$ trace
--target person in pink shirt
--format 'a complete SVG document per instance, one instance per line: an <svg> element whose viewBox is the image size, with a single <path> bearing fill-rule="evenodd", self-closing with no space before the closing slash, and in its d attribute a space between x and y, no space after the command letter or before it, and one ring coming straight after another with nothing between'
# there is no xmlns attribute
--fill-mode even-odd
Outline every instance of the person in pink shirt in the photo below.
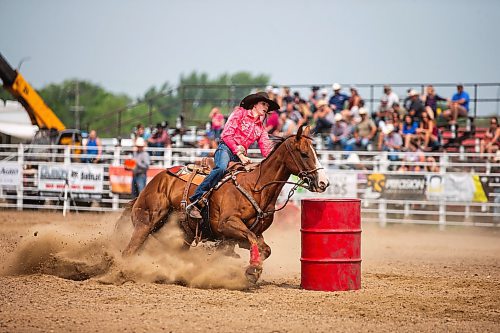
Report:
<svg viewBox="0 0 500 333"><path fill-rule="evenodd" d="M235 108L229 117L222 132L220 142L214 157L215 167L211 172L197 188L195 192L190 198L191 204L187 206L187 211L190 217L197 219L201 219L201 208L199 199L222 179L230 161L236 162L240 162L245 165L251 162L247 155L247 149L256 141L257 141L262 154L266 158L271 151L272 144L264 127L263 123L263 119L268 112L280 109L279 105L275 102L271 100L265 92L261 92L249 95L242 100L239 107Z"/></svg>
<svg viewBox="0 0 500 333"><path fill-rule="evenodd" d="M215 139L219 140L222 130L224 126L224 115L221 113L219 108L215 107L210 111L209 117L211 120L211 128L214 133Z"/></svg>

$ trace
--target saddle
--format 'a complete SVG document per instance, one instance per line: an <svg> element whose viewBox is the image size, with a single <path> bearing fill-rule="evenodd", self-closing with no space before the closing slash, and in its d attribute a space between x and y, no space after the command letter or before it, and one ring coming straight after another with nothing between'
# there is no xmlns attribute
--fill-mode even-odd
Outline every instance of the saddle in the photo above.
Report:
<svg viewBox="0 0 500 333"><path fill-rule="evenodd" d="M201 234L198 236L198 223L196 226L196 230L194 234L189 227L186 209L188 200L188 194L191 184L198 186L212 170L215 166L214 159L206 157L196 163L183 166L174 166L170 168L167 168L167 173L180 179L186 183L183 193L180 206L180 223L186 233L193 234L197 244L201 239ZM230 174L236 171L250 171L254 169L257 164L253 164L245 166L238 162L230 162L225 177L221 182L227 181L227 174ZM209 227L208 207L205 207L202 212L203 218L201 225L202 229L206 229L204 233L207 234L211 234ZM213 191L209 190L208 195ZM207 198L203 199L208 203ZM216 187L221 185L220 182Z"/></svg>

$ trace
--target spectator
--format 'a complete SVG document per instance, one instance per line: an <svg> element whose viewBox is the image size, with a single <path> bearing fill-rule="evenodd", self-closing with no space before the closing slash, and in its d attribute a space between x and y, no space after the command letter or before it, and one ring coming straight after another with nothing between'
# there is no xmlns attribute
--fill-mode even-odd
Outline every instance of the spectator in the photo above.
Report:
<svg viewBox="0 0 500 333"><path fill-rule="evenodd" d="M362 107L362 99L358 92L357 87L353 86L350 87L351 95L348 100L347 106L347 110L353 111L355 112L360 108ZM355 110L352 109L355 108Z"/></svg>
<svg viewBox="0 0 500 333"><path fill-rule="evenodd" d="M95 130L91 130L87 139L87 141L85 145L85 154L88 155L84 159L85 162L90 163L99 163L101 162L102 154L102 146L100 138L97 137L97 134Z"/></svg>
<svg viewBox="0 0 500 333"><path fill-rule="evenodd" d="M286 104L286 113L287 117L294 121L294 123L298 126L300 126L302 124L303 120L301 113L295 109L295 105L293 102Z"/></svg>
<svg viewBox="0 0 500 333"><path fill-rule="evenodd" d="M148 141L148 145L149 147L158 148L170 148L171 146L171 140L167 130L163 127L161 123L156 124L156 130L152 136L146 141ZM158 150L154 152L153 153L154 156L162 156L163 154L162 150Z"/></svg>
<svg viewBox="0 0 500 333"><path fill-rule="evenodd" d="M435 119L435 118L440 115L437 113L437 106L439 101L446 101L447 99L437 95L432 85L428 85L426 88L426 93L423 97L423 98L425 109L429 115L431 119Z"/></svg>
<svg viewBox="0 0 500 333"><path fill-rule="evenodd" d="M141 138L148 139L146 138L145 137L145 127L140 122L135 128L131 136L135 147L135 140L139 137L143 137Z"/></svg>
<svg viewBox="0 0 500 333"><path fill-rule="evenodd" d="M383 132L382 131L383 137L383 143L382 150L390 152L388 156L389 160L394 161L398 161L399 157L397 153L400 152L403 146L403 141L400 133L395 130L393 124L387 124Z"/></svg>
<svg viewBox="0 0 500 333"><path fill-rule="evenodd" d="M280 116L277 110L275 110L271 112L271 113L266 119L265 125L265 129L269 135L276 135L279 133L277 133L281 126L280 125Z"/></svg>
<svg viewBox="0 0 500 333"><path fill-rule="evenodd" d="M416 90L412 90L409 92L410 102L408 112L412 117L415 120L420 123L421 119L422 112L424 112L425 108L419 96L419 94Z"/></svg>
<svg viewBox="0 0 500 333"><path fill-rule="evenodd" d="M138 137L135 142L136 151L133 152L133 160L135 161L135 165L132 170L133 174L132 185L132 195L135 199L144 188L146 184L147 178L147 171L150 165L150 157L148 153L144 150L145 146L145 141L142 137Z"/></svg>
<svg viewBox="0 0 500 333"><path fill-rule="evenodd" d="M420 141L422 145L424 151L429 150L437 150L439 147L439 131L437 127L428 115L426 111L421 113L422 120L417 130L417 134Z"/></svg>
<svg viewBox="0 0 500 333"><path fill-rule="evenodd" d="M379 128L384 126L387 120L391 115L392 117L392 109L388 106L388 102L387 97L383 96L380 104L378 109L377 110L372 116L375 122Z"/></svg>
<svg viewBox="0 0 500 333"><path fill-rule="evenodd" d="M407 110L405 108L401 107L399 103L393 103L392 107L393 111L398 113L398 116L400 120L403 120L406 114L407 114Z"/></svg>
<svg viewBox="0 0 500 333"><path fill-rule="evenodd" d="M449 104L449 109L443 112L443 117L448 120L450 125L454 125L459 117L466 117L468 113L469 109L469 101L470 99L468 93L464 91L462 84L457 84L457 92L453 95L450 103Z"/></svg>
<svg viewBox="0 0 500 333"><path fill-rule="evenodd" d="M399 116L398 112L394 111L392 111L391 116L392 120L392 124L393 124L395 129L397 132L401 132L402 126L402 122L400 117Z"/></svg>
<svg viewBox="0 0 500 333"><path fill-rule="evenodd" d="M211 129L213 132L215 139L218 141L222 132L223 127L225 122L224 115L221 113L219 108L215 107L210 111L209 117L211 120Z"/></svg>
<svg viewBox="0 0 500 333"><path fill-rule="evenodd" d="M297 105L299 113L301 114L302 119L300 123L298 123L298 127L299 126L303 124L309 124L310 121L312 117L312 112L311 112L309 103L302 99L299 99L299 101Z"/></svg>
<svg viewBox="0 0 500 333"><path fill-rule="evenodd" d="M419 165L425 163L425 156L423 152L419 146L416 138L414 138L408 142L408 150L404 153L402 161L402 165L399 171L421 171L423 166Z"/></svg>
<svg viewBox="0 0 500 333"><path fill-rule="evenodd" d="M283 86L283 93L282 100L285 105L284 104L285 108L287 103L288 104L293 103L294 99L295 98L291 95L290 88L285 86L284 88Z"/></svg>
<svg viewBox="0 0 500 333"><path fill-rule="evenodd" d="M356 126L354 132L354 143L359 147L370 150L373 144L373 140L377 132L377 128L374 122L369 118L367 114L367 110L363 108L359 109L359 113L361 120Z"/></svg>
<svg viewBox="0 0 500 333"><path fill-rule="evenodd" d="M319 100L318 92L320 88L318 86L315 86L311 87L311 92L308 100L310 107L312 113L316 112L316 105Z"/></svg>
<svg viewBox="0 0 500 333"><path fill-rule="evenodd" d="M282 112L280 116L280 123L282 124L279 133L279 135L285 137L291 135L295 133L297 129L297 123L291 118L289 113L287 112Z"/></svg>
<svg viewBox="0 0 500 333"><path fill-rule="evenodd" d="M408 89L407 90L407 95L404 100L403 103L404 108L408 111L411 103L411 99L410 92L414 89L410 88Z"/></svg>
<svg viewBox="0 0 500 333"><path fill-rule="evenodd" d="M440 168L436 160L433 156L428 156L425 161L426 162L425 166L425 170L426 172L439 173L440 169Z"/></svg>
<svg viewBox="0 0 500 333"><path fill-rule="evenodd" d="M387 106L388 108L392 108L395 102L399 104L399 99L398 95L394 92L392 90L391 86L387 85L385 85L383 90L384 92L383 96L382 96L381 100L387 100Z"/></svg>
<svg viewBox="0 0 500 333"><path fill-rule="evenodd" d="M329 105L331 109L332 109L334 113L338 113L344 110L345 103L349 100L349 96L341 92L341 85L337 83L332 84L332 88L334 92L333 96L329 99Z"/></svg>
<svg viewBox="0 0 500 333"><path fill-rule="evenodd" d="M328 90L326 88L322 88L324 89L321 89L321 95L320 93L319 101L322 101L320 100L327 102L328 100Z"/></svg>
<svg viewBox="0 0 500 333"><path fill-rule="evenodd" d="M480 143L480 153L482 157L485 152L491 154L495 153L498 149L500 145L500 128L498 125L498 117L491 117L490 120L490 127L489 127ZM494 159L492 156L492 160Z"/></svg>
<svg viewBox="0 0 500 333"><path fill-rule="evenodd" d="M280 94L280 92L279 88L273 88L272 92L272 96L268 97L273 101L276 102L279 106L281 109L283 106L283 100Z"/></svg>
<svg viewBox="0 0 500 333"><path fill-rule="evenodd" d="M334 150L340 150L338 149L347 150L353 150L348 148L347 147L347 143L351 138L352 130L352 126L348 125L344 120L341 114L337 113L334 118L335 118L335 122L332 126L329 139L328 144L329 149Z"/></svg>
<svg viewBox="0 0 500 333"><path fill-rule="evenodd" d="M314 115L314 119L316 123L314 132L322 134L329 134L332 126L334 122L334 115L328 104L325 100L321 100L316 104L317 111Z"/></svg>
<svg viewBox="0 0 500 333"><path fill-rule="evenodd" d="M212 149L216 148L217 144L215 138L212 133L208 132L205 132L201 139L198 142L198 148L205 149ZM202 157L206 157L210 156L210 152L203 152L199 155Z"/></svg>
<svg viewBox="0 0 500 333"><path fill-rule="evenodd" d="M402 133L406 148L409 149L409 147L411 140L417 139L417 132L418 126L419 124L410 116L412 115L407 114L404 119L404 123L402 125L401 133Z"/></svg>

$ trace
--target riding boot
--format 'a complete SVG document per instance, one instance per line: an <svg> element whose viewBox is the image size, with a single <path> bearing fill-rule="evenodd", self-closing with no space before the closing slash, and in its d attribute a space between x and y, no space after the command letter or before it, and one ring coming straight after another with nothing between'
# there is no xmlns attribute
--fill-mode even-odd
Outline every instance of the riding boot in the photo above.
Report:
<svg viewBox="0 0 500 333"><path fill-rule="evenodd" d="M202 219L201 211L202 207L200 207L199 202L200 201L194 201L186 207L186 211L189 216L194 219Z"/></svg>

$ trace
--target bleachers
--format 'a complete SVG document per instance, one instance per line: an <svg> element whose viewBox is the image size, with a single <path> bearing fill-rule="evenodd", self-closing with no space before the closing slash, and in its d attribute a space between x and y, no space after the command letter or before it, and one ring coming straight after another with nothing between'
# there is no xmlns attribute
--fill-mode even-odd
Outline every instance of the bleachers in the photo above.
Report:
<svg viewBox="0 0 500 333"><path fill-rule="evenodd" d="M480 142L488 128L484 127L477 127L472 121L472 125L468 127L466 125L466 121L462 119L457 125L458 127L454 134L447 124L441 123L438 122L438 126L441 132L443 151L452 153L455 152L479 153L480 146Z"/></svg>

